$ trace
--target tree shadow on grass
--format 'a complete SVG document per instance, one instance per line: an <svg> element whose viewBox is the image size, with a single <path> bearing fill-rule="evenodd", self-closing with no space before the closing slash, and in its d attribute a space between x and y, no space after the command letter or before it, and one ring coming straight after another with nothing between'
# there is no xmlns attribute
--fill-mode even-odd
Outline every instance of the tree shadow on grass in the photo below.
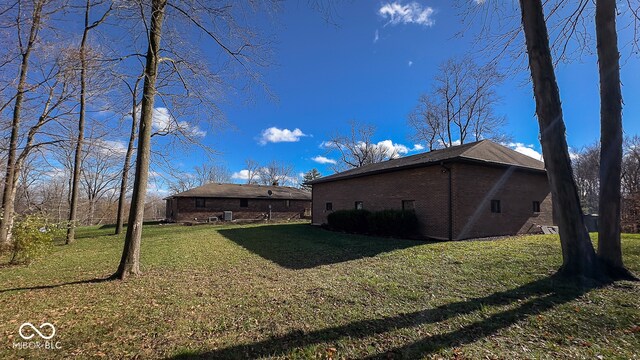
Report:
<svg viewBox="0 0 640 360"><path fill-rule="evenodd" d="M176 355L170 359L229 359L254 358L276 356L285 356L293 350L324 343L332 344L343 339L355 340L382 334L399 329L412 328L420 325L440 322L450 318L475 312L486 306L504 306L518 304L515 308L503 311L454 331L430 336L408 344L371 355L367 358L374 359L405 358L410 359L419 358L442 349L460 346L480 340L529 317L549 310L557 306L571 301L598 287L605 285L586 281L579 284L565 280L555 275L526 284L514 289L500 292L484 297L446 304L434 308L382 318L357 321L344 325L308 332L294 331L284 335L249 344L240 345L199 353L190 352Z"/></svg>
<svg viewBox="0 0 640 360"><path fill-rule="evenodd" d="M375 256L379 254L424 244L424 241L372 237L339 233L332 232L305 224L282 224L278 225L267 225L252 227L242 227L217 230L221 235L250 251L281 266L291 269L303 269Z"/></svg>
<svg viewBox="0 0 640 360"><path fill-rule="evenodd" d="M27 287L14 288L4 289L0 289L0 293L3 293L15 291L32 290L51 289L69 285L88 284L93 284L105 282L117 279L113 275L105 278L98 278L83 280L69 282L51 285L43 285Z"/></svg>

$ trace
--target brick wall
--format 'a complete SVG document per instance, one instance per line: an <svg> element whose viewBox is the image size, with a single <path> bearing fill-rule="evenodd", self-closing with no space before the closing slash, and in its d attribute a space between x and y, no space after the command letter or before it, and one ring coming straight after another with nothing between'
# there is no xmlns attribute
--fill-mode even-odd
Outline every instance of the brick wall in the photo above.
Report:
<svg viewBox="0 0 640 360"><path fill-rule="evenodd" d="M553 225L550 192L545 174L521 171L508 171L503 168L457 163L446 165L451 167L453 206L453 239L459 239L523 233L533 229L534 225ZM313 185L313 197L312 222L318 224L327 223L327 216L331 211L326 211L326 203L331 201L333 210L354 209L356 201L363 201L363 208L372 211L387 209L402 209L402 200L414 200L415 211L420 223L420 230L422 235L435 238L447 239L449 235L449 222L448 173L439 165L398 171ZM491 213L490 203L492 199L501 200L501 214ZM533 200L540 201L541 212L533 214Z"/></svg>
<svg viewBox="0 0 640 360"><path fill-rule="evenodd" d="M312 222L319 224L326 223L329 211L326 210L326 202L332 202L333 210L350 209L355 209L355 201L363 201L364 209L374 211L386 209L402 209L402 200L414 200L415 211L420 223L420 230L423 235L444 238L448 236L448 175L442 172L441 166L432 166L423 168L404 170L394 172L313 185L313 197Z"/></svg>
<svg viewBox="0 0 640 360"><path fill-rule="evenodd" d="M536 230L536 225L554 225L551 195L546 174L519 170L468 164L455 164L452 166L453 186L454 238L459 239L504 235L522 234ZM491 200L499 200L501 213L491 213ZM540 213L533 213L533 201L540 201Z"/></svg>
<svg viewBox="0 0 640 360"><path fill-rule="evenodd" d="M305 209L311 208L311 202L303 200L289 200L288 207L286 201L282 199L247 199L247 207L241 207L241 199L215 198L205 198L205 203L203 208L196 207L196 198L182 197L167 200L167 218L177 222L190 221L207 221L209 217L213 217L222 216L224 211L233 211L233 219L258 219L269 213L269 205L273 206L271 207L272 219L287 219L304 214ZM173 214L171 217L171 210L173 210Z"/></svg>

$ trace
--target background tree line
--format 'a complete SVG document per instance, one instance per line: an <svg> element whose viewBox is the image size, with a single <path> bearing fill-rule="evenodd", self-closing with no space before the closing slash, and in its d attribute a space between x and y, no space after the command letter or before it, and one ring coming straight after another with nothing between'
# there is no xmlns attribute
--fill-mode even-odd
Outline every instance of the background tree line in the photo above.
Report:
<svg viewBox="0 0 640 360"><path fill-rule="evenodd" d="M621 223L623 232L640 233L640 139L637 135L624 140L621 177ZM600 166L599 162L600 156L600 144L596 143L583 148L572 155L573 172L584 214L597 214L599 207L600 181L599 176Z"/></svg>

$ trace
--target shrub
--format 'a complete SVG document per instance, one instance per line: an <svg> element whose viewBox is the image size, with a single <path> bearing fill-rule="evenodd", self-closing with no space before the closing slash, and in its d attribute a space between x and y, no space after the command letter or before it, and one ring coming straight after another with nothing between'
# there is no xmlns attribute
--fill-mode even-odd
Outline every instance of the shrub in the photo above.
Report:
<svg viewBox="0 0 640 360"><path fill-rule="evenodd" d="M418 231L418 220L413 210L384 210L375 212L371 212L366 210L339 210L328 215L328 224L331 229L344 232L387 236L404 237L415 235Z"/></svg>
<svg viewBox="0 0 640 360"><path fill-rule="evenodd" d="M55 224L52 224L42 217L35 215L28 215L17 220L13 227L12 235L13 241L12 258L10 263L17 264L29 264L36 259L45 255L52 250L53 239L63 234L63 228Z"/></svg>
<svg viewBox="0 0 640 360"><path fill-rule="evenodd" d="M331 228L335 230L348 232L351 233L368 233L368 227L369 218L371 213L366 210L338 210L328 215L328 223Z"/></svg>

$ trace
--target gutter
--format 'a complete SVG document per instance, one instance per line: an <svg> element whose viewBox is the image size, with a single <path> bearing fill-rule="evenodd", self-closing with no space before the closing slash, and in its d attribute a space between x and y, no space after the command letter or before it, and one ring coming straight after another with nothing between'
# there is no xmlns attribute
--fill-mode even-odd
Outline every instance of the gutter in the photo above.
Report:
<svg viewBox="0 0 640 360"><path fill-rule="evenodd" d="M452 168L445 166L444 162L441 162L440 165L442 168L442 172L448 174L448 240L451 241L453 240L453 212L452 189Z"/></svg>

